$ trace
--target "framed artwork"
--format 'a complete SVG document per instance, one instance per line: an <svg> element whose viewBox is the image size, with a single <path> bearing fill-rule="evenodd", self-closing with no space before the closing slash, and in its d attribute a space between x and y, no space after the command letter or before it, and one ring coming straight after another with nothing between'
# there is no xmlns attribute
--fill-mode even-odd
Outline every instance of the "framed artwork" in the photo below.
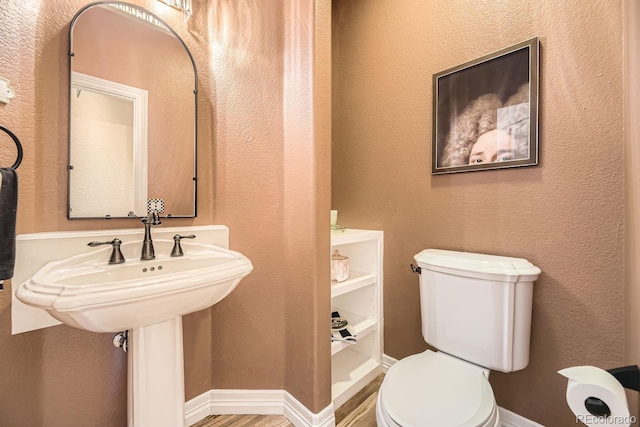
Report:
<svg viewBox="0 0 640 427"><path fill-rule="evenodd" d="M537 37L433 75L432 174L441 174L538 165L538 71L539 41Z"/></svg>

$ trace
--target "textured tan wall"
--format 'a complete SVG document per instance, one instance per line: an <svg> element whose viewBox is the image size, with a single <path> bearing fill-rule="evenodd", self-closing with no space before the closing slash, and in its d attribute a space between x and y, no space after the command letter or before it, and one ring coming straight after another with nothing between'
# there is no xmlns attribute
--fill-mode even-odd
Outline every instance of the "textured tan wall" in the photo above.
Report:
<svg viewBox="0 0 640 427"><path fill-rule="evenodd" d="M418 251L430 247L524 257L541 268L543 273L535 285L530 365L525 370L508 374L492 373L491 380L499 405L547 426L573 425L575 420L565 402L566 381L555 372L562 367L587 364L608 368L622 365L624 357L623 248L624 181L622 74L622 2L605 1L540 2L535 0L498 2L380 0L376 1L333 1L333 118L332 209L338 209L342 225L385 230L385 352L398 359L426 348L421 335L418 279L407 267ZM538 167L436 176L430 174L432 74L535 36L541 38L540 129L541 162Z"/></svg>
<svg viewBox="0 0 640 427"><path fill-rule="evenodd" d="M285 0L285 13L285 129L284 220L287 225L285 250L289 255L289 271L286 307L288 339L286 343L287 366L285 388L317 414L331 403L331 370L330 340L326 339L329 312L331 312L329 262L330 235L329 230L331 163L331 10L329 1L313 1ZM303 213L309 211L309 204L313 205L309 216Z"/></svg>
<svg viewBox="0 0 640 427"><path fill-rule="evenodd" d="M17 232L24 233L43 231L140 227L139 221L129 220L66 220L68 70L68 26L76 11L90 1L64 1L28 2L10 0L0 2L0 16L5 17L0 25L0 75L10 80L17 96L8 105L0 105L0 123L12 130L23 142L25 158L18 171L20 181ZM126 355L110 345L111 335L90 333L63 326L12 336L10 332L10 288L6 286L0 294L0 425L11 427L33 426L62 427L97 425L120 427L126 424ZM211 311L203 311L184 318L185 377L187 400L211 388ZM199 104L199 135L201 139L199 165L199 217L194 220L163 220L163 224L170 226L214 223L213 196L214 165L212 144L213 114L210 101L202 95ZM206 14L196 14L187 25L182 23L181 15L155 1L138 0L134 2L158 13L183 37L201 68L206 69L208 53L206 46ZM203 92L209 91L212 81L208 73L200 73L200 87Z"/></svg>
<svg viewBox="0 0 640 427"><path fill-rule="evenodd" d="M624 122L625 154L625 311L625 365L640 365L640 290L640 146L640 123L637 119L640 114L640 6L636 0L624 0L624 71ZM628 392L628 399L635 407L638 403L638 392Z"/></svg>
<svg viewBox="0 0 640 427"><path fill-rule="evenodd" d="M134 2L159 14L181 35L195 56L200 82L198 137L199 210L197 220L162 220L167 225L220 223L230 226L231 247L246 254L253 262L255 270L220 305L184 318L185 378L187 400L214 388L286 389L316 413L330 403L330 355L326 314L330 312L328 274L330 174L330 9L328 1L314 2L235 2L223 0L195 3L194 17L184 25L179 14L151 0ZM0 107L0 123L6 124L20 136L25 148L25 160L20 169L18 233L55 230L138 227L137 221L70 221L66 220L67 62L68 23L85 1L53 1L41 5L9 0L0 4L0 15L10 17L0 28L0 75L10 79L19 96L9 105ZM63 326L16 336L10 336L10 293L0 292L0 418L4 426L86 426L100 420L101 425L119 427L126 423L126 356L110 346L111 336L88 333ZM305 24L290 28L285 39L285 17L295 17ZM320 60L312 55L319 42ZM312 31L322 31L319 41Z"/></svg>
<svg viewBox="0 0 640 427"><path fill-rule="evenodd" d="M134 1L163 17L181 36L194 54L199 73L198 219L165 219L163 225L183 225L217 223L230 226L230 246L249 256L255 269L227 298L213 308L185 317L184 330L186 400L213 388L286 389L315 413L330 403L330 360L329 325L325 320L330 310L329 270L330 128L330 5L328 0L303 2L290 0L276 2L215 0L194 3L194 16L184 25L180 14L152 0ZM10 79L18 95L9 105L0 106L0 122L18 133L25 147L25 161L19 170L20 182L17 233L58 230L140 227L139 221L66 220L68 24L77 10L88 1L51 1L35 3L10 0L0 3L0 16L10 17L0 27L0 75ZM0 419L3 426L74 426L99 425L120 427L126 424L126 356L110 346L111 334L99 335L61 326L11 337L10 332L10 292L0 292ZM286 27L288 18L301 19L298 24Z"/></svg>
<svg viewBox="0 0 640 427"><path fill-rule="evenodd" d="M254 270L229 297L213 308L213 384L215 388L285 388L314 412L318 412L329 404L330 398L330 373L329 326L321 321L330 312L328 263L325 256L329 251L328 220L330 185L329 95L324 95L324 130L313 123L315 115L313 95L308 90L330 92L328 81L323 88L313 87L317 75L312 70L312 34L315 13L312 1L250 1L219 0L210 2L209 19L212 73L215 77L215 90L210 95L216 114L217 219L231 227L231 247L244 253L252 260ZM328 58L321 72L325 75L330 72ZM301 21L299 27L289 20L294 17Z"/></svg>

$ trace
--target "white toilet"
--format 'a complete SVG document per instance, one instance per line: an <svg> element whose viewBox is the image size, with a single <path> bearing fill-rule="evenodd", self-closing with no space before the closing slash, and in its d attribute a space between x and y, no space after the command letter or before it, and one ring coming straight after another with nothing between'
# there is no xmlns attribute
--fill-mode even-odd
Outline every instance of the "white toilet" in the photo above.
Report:
<svg viewBox="0 0 640 427"><path fill-rule="evenodd" d="M400 360L387 372L379 391L376 411L378 427L499 427L500 423L497 405L488 378L490 370L509 372L523 369L528 365L533 283L538 277L541 271L525 259L429 249L416 255L415 259L420 269L420 290L423 338L438 352L429 350Z"/></svg>

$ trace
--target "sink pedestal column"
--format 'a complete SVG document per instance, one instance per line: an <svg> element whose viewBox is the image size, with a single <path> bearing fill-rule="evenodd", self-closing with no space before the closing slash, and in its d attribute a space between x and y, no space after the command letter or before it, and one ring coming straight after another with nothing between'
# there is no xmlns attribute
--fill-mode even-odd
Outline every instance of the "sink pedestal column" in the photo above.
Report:
<svg viewBox="0 0 640 427"><path fill-rule="evenodd" d="M185 423L184 402L184 379L182 317L179 316L165 322L137 328L130 330L128 356L128 427L184 427Z"/></svg>

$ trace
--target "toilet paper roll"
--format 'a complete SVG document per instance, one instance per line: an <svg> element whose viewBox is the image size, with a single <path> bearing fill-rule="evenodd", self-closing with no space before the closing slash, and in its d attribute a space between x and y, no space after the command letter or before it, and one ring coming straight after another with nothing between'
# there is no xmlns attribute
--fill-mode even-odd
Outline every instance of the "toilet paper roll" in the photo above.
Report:
<svg viewBox="0 0 640 427"><path fill-rule="evenodd" d="M576 421L580 421L589 427L614 426L623 427L629 427L631 423L631 418L624 389L618 380L607 371L593 366L578 366L557 371L568 379L566 398L570 408L576 416ZM610 415L603 415L603 411L589 404L598 402L597 398L606 404L605 411Z"/></svg>

